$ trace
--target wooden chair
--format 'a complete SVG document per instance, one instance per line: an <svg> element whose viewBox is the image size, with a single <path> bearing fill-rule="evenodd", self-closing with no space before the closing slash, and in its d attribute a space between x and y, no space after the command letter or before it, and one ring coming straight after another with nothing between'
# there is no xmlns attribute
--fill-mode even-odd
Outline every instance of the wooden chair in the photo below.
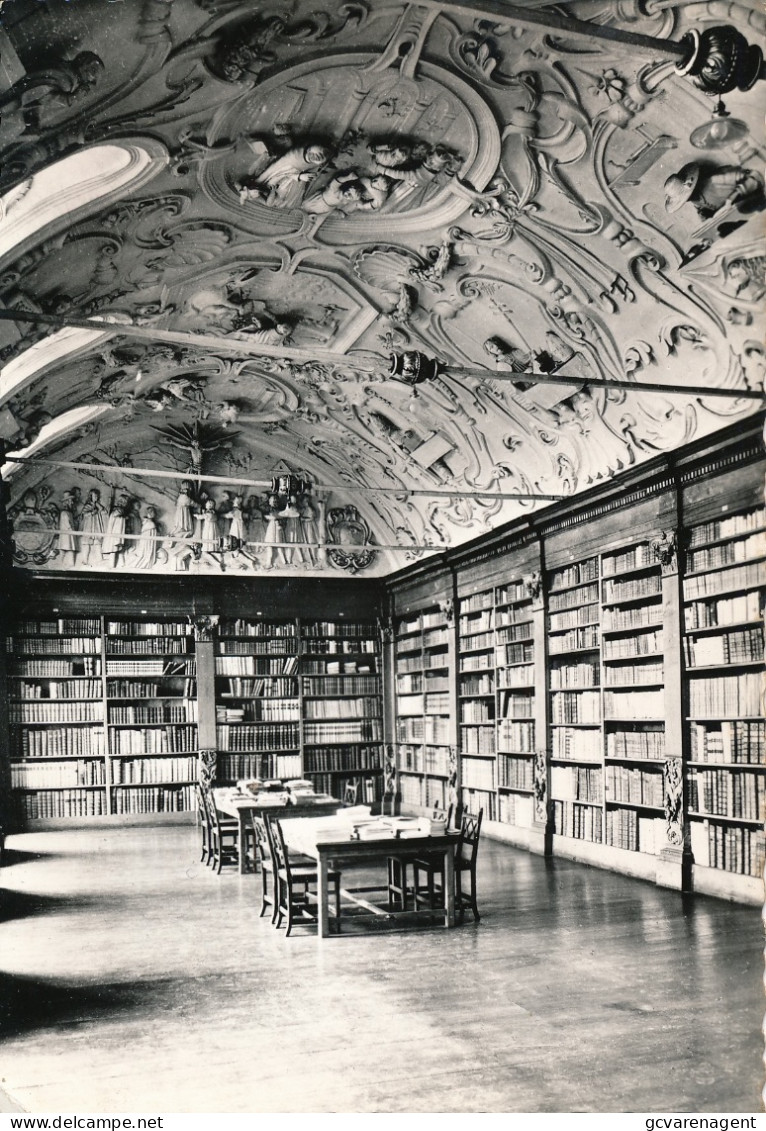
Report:
<svg viewBox="0 0 766 1131"><path fill-rule="evenodd" d="M455 904L456 914L459 924L464 921L466 908L471 908L475 922L480 919L477 902L476 866L483 812L482 808L477 816L467 813L461 814L460 837L455 849L454 867L455 873ZM413 862L413 893L416 907L422 905L434 907L443 902L444 873L443 868L443 856L418 859ZM453 810L450 806L449 827Z"/></svg>
<svg viewBox="0 0 766 1131"><path fill-rule="evenodd" d="M207 863L210 850L211 839L210 832L210 822L202 785L196 781L195 788L197 807L197 816L201 831L201 862Z"/></svg>
<svg viewBox="0 0 766 1131"><path fill-rule="evenodd" d="M273 851L270 844L269 831L264 818L254 813L250 813L253 835L253 855L254 871L261 871L262 899L260 917L264 916L268 908L272 907L272 923L276 917L276 903L275 898L276 884L274 873ZM271 890L269 890L269 877L271 877Z"/></svg>
<svg viewBox="0 0 766 1131"><path fill-rule="evenodd" d="M359 792L359 785L358 781L348 781L345 786L343 800L343 807L351 807L356 805Z"/></svg>
<svg viewBox="0 0 766 1131"><path fill-rule="evenodd" d="M209 822L208 861L215 869L219 875L223 865L239 865L239 826L236 820L224 818L218 813L212 791L203 787L202 791Z"/></svg>
<svg viewBox="0 0 766 1131"><path fill-rule="evenodd" d="M278 929L286 917L286 938L290 934L295 921L317 923L317 899L316 888L318 877L316 862L307 865L292 862L287 851L279 819L271 818L266 823L273 855L275 886L275 915L273 920ZM340 873L332 869L328 874L328 880L333 889L336 929L340 931Z"/></svg>

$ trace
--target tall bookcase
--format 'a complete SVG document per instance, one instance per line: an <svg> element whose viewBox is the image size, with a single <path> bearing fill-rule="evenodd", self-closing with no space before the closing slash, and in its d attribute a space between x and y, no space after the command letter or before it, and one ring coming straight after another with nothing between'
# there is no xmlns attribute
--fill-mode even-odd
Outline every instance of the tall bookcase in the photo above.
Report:
<svg viewBox="0 0 766 1131"><path fill-rule="evenodd" d="M403 805L419 808L447 808L451 802L450 781L455 769L452 763L450 626L445 605L432 605L398 620L395 627L394 664L398 792Z"/></svg>
<svg viewBox="0 0 766 1131"><path fill-rule="evenodd" d="M102 622L100 618L80 617L20 621L6 640L8 693L10 780L16 811L22 820L98 816L109 812L108 776L104 725L105 713Z"/></svg>
<svg viewBox="0 0 766 1131"><path fill-rule="evenodd" d="M603 692L605 843L624 850L653 854L663 832L664 810L665 710L663 634L663 596L661 567L648 539L601 556L601 684Z"/></svg>
<svg viewBox="0 0 766 1131"><path fill-rule="evenodd" d="M186 812L194 807L193 784L197 778L198 733L197 728L196 660L188 622L173 620L142 620L120 621L107 618L104 624L104 689L108 753L107 776L110 792L109 813L121 815Z"/></svg>
<svg viewBox="0 0 766 1131"><path fill-rule="evenodd" d="M513 579L495 588L495 635L498 799L497 818L501 823L521 829L530 829L533 823L534 761L538 723L535 717L535 651L533 609L533 599L528 586L522 579Z"/></svg>
<svg viewBox="0 0 766 1131"><path fill-rule="evenodd" d="M300 705L298 675L299 634L297 620L231 619L221 619L214 638L215 672L216 746L218 753L217 777L219 781L231 783L241 779L297 778L301 772L300 733Z"/></svg>
<svg viewBox="0 0 766 1131"><path fill-rule="evenodd" d="M548 583L548 613L551 752L550 787L553 835L600 843L604 840L603 802L602 707L600 668L600 640L601 608L599 590L600 569L597 555L550 572Z"/></svg>
<svg viewBox="0 0 766 1131"><path fill-rule="evenodd" d="M763 822L766 815L766 725L763 720L764 662L763 603L766 554L766 517L763 507L752 507L726 517L694 526L689 530L683 590L684 604L684 655L687 681L686 722L688 729L687 795L692 848L697 882L716 887L714 872L731 873L728 882L746 891L764 872Z"/></svg>
<svg viewBox="0 0 766 1131"><path fill-rule="evenodd" d="M380 796L384 738L380 672L380 630L377 623L339 620L304 621L301 625L301 667L303 772L319 792L342 797L348 785L354 785L359 803L372 803Z"/></svg>
<svg viewBox="0 0 766 1131"><path fill-rule="evenodd" d="M474 812L484 809L485 820L495 820L497 804L496 741L495 623L494 590L490 588L461 598L458 607L458 679L460 778L462 800L465 807Z"/></svg>

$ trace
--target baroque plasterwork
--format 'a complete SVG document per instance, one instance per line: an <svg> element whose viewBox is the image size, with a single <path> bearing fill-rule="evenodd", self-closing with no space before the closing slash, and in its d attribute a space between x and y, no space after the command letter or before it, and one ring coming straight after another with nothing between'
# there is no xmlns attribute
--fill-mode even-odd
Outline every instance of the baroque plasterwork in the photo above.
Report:
<svg viewBox="0 0 766 1131"><path fill-rule="evenodd" d="M94 466L62 475L45 466L6 465L15 508L33 491L48 518L69 511L76 535L90 491L129 496L131 522L165 538L172 531L180 481L131 474L130 468L267 481L281 469L307 479L338 530L380 548L347 561L314 553L191 555L180 566L198 571L339 569L383 574L536 508L532 494L569 495L755 410L753 401L606 389L599 382L611 378L736 389L762 387L766 362L763 346L762 148L758 131L759 91L727 96L727 106L751 131L719 149L696 149L689 137L710 115L711 103L661 58L458 7L351 3L324 12L306 3L251 5L230 0L179 0L117 6L79 0L77 52L43 53L44 42L64 42L71 10L42 11L4 30L17 62L0 94L1 220L0 304L4 307L65 320L106 318L113 332L0 321L0 408L8 449L21 453L68 410L108 408L37 451L47 457ZM66 155L120 144L139 173L121 192L88 202L85 180L60 186L70 215L35 197ZM558 4L574 16L676 40L689 26L720 19L716 5ZM389 353L408 347L487 376L445 374L412 390L389 373ZM196 464L167 438L195 427L221 430L227 440ZM234 487L198 479L194 505L213 499L222 542L229 538ZM109 568L175 570L179 560L127 552ZM541 360L573 379L571 385L531 385L523 376ZM668 178L690 168L697 187L670 212ZM744 187L711 217L699 201L737 178ZM726 19L761 35L764 21L750 8L727 4ZM79 549L47 557L46 568L95 568ZM269 506L261 489L240 488L262 500L247 520L262 533ZM332 545L332 523L324 523L321 545ZM13 225L24 235L14 251Z"/></svg>

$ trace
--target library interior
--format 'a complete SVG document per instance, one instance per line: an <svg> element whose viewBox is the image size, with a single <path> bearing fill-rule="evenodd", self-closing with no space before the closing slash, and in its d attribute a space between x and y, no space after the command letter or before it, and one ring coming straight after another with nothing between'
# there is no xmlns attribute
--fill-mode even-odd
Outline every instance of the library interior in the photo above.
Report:
<svg viewBox="0 0 766 1131"><path fill-rule="evenodd" d="M0 1112L761 1112L763 1082L764 722L764 256L763 9L751 0L391 0L5 0L0 11L0 546L3 574L0 724Z"/></svg>

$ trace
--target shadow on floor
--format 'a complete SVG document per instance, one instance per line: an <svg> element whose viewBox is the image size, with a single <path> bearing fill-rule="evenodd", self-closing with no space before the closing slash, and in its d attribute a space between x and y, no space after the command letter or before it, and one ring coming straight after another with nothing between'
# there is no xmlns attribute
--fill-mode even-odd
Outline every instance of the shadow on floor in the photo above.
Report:
<svg viewBox="0 0 766 1131"><path fill-rule="evenodd" d="M3 868L26 863L33 861L44 860L48 861L57 858L61 858L62 854L53 852L32 852L10 848L5 846L2 856L2 862ZM0 879L2 874L0 871Z"/></svg>
<svg viewBox="0 0 766 1131"><path fill-rule="evenodd" d="M96 894L91 897L80 894L76 896L68 895L57 896L32 892L28 893L2 888L2 878L0 874L0 923L61 911L72 912L88 911L96 909L103 912L108 902Z"/></svg>
<svg viewBox="0 0 766 1131"><path fill-rule="evenodd" d="M142 1004L153 991L149 983L126 983L83 986L4 973L0 973L0 1037L6 1039L34 1032L41 1029L56 1029L94 1021L107 1020L110 1014L124 1014Z"/></svg>

